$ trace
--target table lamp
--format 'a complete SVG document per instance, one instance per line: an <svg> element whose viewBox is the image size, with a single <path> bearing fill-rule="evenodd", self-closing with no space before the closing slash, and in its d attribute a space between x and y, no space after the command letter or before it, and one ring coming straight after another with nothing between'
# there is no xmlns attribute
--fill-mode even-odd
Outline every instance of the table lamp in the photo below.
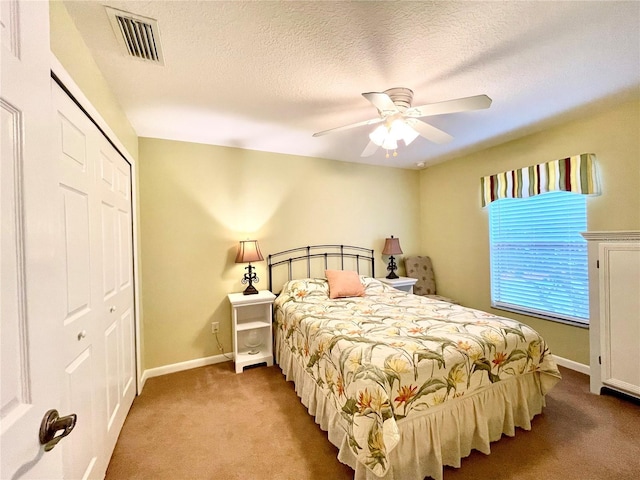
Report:
<svg viewBox="0 0 640 480"><path fill-rule="evenodd" d="M240 241L236 258L234 263L248 263L249 265L244 268L248 271L244 275L241 281L242 284L248 284L247 288L243 291L243 295L257 294L258 290L252 284L259 282L259 279L254 271L254 267L250 263L264 260L258 245L257 240L246 240L244 241Z"/></svg>
<svg viewBox="0 0 640 480"><path fill-rule="evenodd" d="M403 253L399 243L399 239L393 237L393 234L390 238L386 238L384 247L382 253L384 255L389 255L389 263L386 269L390 272L386 278L389 279L395 279L400 278L395 274L395 270L397 270L397 266L393 255L398 255Z"/></svg>

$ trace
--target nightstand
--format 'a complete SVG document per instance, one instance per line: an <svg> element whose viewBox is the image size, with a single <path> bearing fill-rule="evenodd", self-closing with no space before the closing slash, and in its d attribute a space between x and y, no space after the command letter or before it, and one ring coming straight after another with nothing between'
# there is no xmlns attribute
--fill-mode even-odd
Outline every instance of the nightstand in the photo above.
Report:
<svg viewBox="0 0 640 480"><path fill-rule="evenodd" d="M407 277L400 277L396 279L389 279L384 277L382 278L378 278L380 281L395 288L409 293L413 293L413 287L417 280L418 279Z"/></svg>
<svg viewBox="0 0 640 480"><path fill-rule="evenodd" d="M262 290L257 294L245 295L241 293L234 293L227 295L232 307L233 347L236 373L241 373L246 366L264 363L268 366L273 366L272 327L272 306L276 296L268 290Z"/></svg>

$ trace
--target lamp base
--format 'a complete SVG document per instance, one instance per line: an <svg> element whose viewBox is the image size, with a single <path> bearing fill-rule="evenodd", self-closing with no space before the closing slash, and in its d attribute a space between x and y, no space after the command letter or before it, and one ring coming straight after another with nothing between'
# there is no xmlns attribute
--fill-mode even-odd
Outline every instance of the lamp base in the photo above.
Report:
<svg viewBox="0 0 640 480"><path fill-rule="evenodd" d="M252 285L249 285L243 292L244 295L258 294L258 290Z"/></svg>
<svg viewBox="0 0 640 480"><path fill-rule="evenodd" d="M395 262L394 256L390 256L389 259L389 263L386 269L390 272L389 273L386 278L389 279L395 279L399 278L395 272L398 268L396 263Z"/></svg>
<svg viewBox="0 0 640 480"><path fill-rule="evenodd" d="M259 280L256 274L253 270L251 263L249 263L247 267L244 268L248 271L244 275L241 281L242 284L248 284L247 288L243 291L243 295L258 294L258 291L253 285L254 282L258 282Z"/></svg>

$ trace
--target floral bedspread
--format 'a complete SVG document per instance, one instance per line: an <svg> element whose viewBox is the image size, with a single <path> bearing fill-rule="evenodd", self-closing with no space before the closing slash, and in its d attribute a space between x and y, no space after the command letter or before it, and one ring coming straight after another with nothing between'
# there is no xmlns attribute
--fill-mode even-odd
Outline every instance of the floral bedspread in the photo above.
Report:
<svg viewBox="0 0 640 480"><path fill-rule="evenodd" d="M365 296L329 300L327 279L309 279L288 281L275 303L275 323L283 343L279 347L288 349L302 361L308 373L340 413L351 450L359 460L377 475L385 474L388 468L388 453L397 445L399 438L397 422L407 417L416 416L451 399L470 394L513 376L534 372L559 378L560 374L542 337L528 325L481 311L413 295L392 288L372 278L360 277L365 285Z"/></svg>

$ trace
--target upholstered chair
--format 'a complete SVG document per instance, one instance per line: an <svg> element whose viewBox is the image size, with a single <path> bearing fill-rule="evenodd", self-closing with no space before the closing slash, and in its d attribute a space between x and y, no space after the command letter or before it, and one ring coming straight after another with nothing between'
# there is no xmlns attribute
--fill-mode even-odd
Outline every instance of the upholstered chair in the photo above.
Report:
<svg viewBox="0 0 640 480"><path fill-rule="evenodd" d="M406 275L417 280L413 288L413 293L417 295L427 296L426 297L451 303L458 303L449 298L437 295L435 277L434 271L430 257L426 256L406 256L404 260Z"/></svg>

